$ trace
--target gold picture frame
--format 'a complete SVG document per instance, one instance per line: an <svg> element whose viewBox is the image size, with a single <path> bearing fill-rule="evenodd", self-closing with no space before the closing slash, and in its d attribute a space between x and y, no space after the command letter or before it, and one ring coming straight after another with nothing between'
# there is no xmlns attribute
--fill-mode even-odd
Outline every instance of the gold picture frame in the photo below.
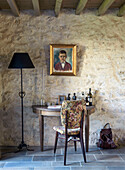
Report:
<svg viewBox="0 0 125 170"><path fill-rule="evenodd" d="M66 100L66 96L64 95L59 95L58 100L58 105L61 105L64 100Z"/></svg>
<svg viewBox="0 0 125 170"><path fill-rule="evenodd" d="M50 75L56 75L71 76L75 76L76 74L76 45L69 45L61 44L63 45L59 44L60 45L56 44L52 44L51 46L50 44Z"/></svg>

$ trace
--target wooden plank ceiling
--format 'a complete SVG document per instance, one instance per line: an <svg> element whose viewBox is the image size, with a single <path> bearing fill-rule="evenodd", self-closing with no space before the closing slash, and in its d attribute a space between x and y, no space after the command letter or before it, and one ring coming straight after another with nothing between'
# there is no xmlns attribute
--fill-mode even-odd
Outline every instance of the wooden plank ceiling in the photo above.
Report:
<svg viewBox="0 0 125 170"><path fill-rule="evenodd" d="M75 14L78 15L86 9L97 9L97 15L104 15L107 11L109 9L117 8L118 10L117 16L121 17L121 16L125 15L125 0L0 0L0 10L11 10L15 16L19 16L20 15L20 11L23 10L33 9L34 10L36 15L41 15L41 10L54 10L55 12L55 16L58 16L62 8L66 8L75 9Z"/></svg>

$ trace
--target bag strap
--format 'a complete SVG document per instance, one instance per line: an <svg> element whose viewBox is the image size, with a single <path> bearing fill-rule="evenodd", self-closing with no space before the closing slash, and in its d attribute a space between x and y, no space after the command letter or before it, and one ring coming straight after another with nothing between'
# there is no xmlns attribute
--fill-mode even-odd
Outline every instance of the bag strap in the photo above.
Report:
<svg viewBox="0 0 125 170"><path fill-rule="evenodd" d="M110 128L110 123L106 123L103 128L104 130L106 126L109 125Z"/></svg>

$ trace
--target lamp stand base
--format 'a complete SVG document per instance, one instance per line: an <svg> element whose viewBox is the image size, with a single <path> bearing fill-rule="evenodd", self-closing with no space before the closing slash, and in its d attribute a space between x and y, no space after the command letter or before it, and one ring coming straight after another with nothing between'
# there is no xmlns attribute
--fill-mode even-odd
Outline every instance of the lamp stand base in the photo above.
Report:
<svg viewBox="0 0 125 170"><path fill-rule="evenodd" d="M23 141L19 144L18 149L15 153L22 151L24 147L27 151L35 151L33 149L29 149L29 145L25 144Z"/></svg>

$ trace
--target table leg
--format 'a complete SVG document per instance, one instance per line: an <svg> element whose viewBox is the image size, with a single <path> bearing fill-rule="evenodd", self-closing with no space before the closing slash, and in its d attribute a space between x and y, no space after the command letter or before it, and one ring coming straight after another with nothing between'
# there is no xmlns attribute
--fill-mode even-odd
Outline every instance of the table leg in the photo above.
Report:
<svg viewBox="0 0 125 170"><path fill-rule="evenodd" d="M39 116L39 123L40 137L40 145L41 151L43 151L44 139L44 118L40 113Z"/></svg>
<svg viewBox="0 0 125 170"><path fill-rule="evenodd" d="M89 146L89 111L87 109L87 114L85 118L85 140L86 152L88 152Z"/></svg>

